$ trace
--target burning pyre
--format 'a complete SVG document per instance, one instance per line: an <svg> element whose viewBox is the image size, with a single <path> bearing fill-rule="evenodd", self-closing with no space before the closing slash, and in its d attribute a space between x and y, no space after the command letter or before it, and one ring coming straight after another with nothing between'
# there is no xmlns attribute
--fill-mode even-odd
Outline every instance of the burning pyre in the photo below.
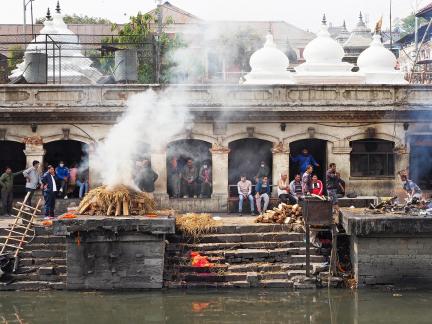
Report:
<svg viewBox="0 0 432 324"><path fill-rule="evenodd" d="M118 186L111 188L105 186L101 186L90 191L81 202L78 208L78 213L82 215L113 216L143 215L155 213L156 203L147 193L139 192L125 186Z"/></svg>

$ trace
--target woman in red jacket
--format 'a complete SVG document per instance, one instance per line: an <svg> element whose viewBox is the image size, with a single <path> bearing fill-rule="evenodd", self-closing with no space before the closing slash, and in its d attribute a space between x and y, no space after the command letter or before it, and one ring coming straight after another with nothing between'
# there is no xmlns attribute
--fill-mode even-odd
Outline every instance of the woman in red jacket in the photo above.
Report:
<svg viewBox="0 0 432 324"><path fill-rule="evenodd" d="M318 195L321 196L323 195L323 184L321 180L318 180L318 178L315 174L312 178L312 194Z"/></svg>

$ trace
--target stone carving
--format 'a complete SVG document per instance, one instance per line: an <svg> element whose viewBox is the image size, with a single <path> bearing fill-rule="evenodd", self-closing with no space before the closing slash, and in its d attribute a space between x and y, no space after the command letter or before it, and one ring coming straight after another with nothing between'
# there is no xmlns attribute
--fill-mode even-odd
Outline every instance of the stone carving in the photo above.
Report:
<svg viewBox="0 0 432 324"><path fill-rule="evenodd" d="M23 142L24 144L35 145L43 145L43 140L41 136L33 136L29 137L24 137Z"/></svg>
<svg viewBox="0 0 432 324"><path fill-rule="evenodd" d="M63 140L69 140L70 138L70 129L68 128L64 128L62 129L63 135Z"/></svg>
<svg viewBox="0 0 432 324"><path fill-rule="evenodd" d="M394 153L397 154L401 155L410 153L408 151L408 150L407 146L404 144L399 144L394 147Z"/></svg>
<svg viewBox="0 0 432 324"><path fill-rule="evenodd" d="M279 143L274 143L273 146L272 150L271 150L273 154L279 154L277 153L288 154L290 152L289 148L284 145L283 142L277 142Z"/></svg>
<svg viewBox="0 0 432 324"><path fill-rule="evenodd" d="M229 154L230 150L229 148L225 147L219 143L213 143L212 148L210 150L211 153L214 154Z"/></svg>

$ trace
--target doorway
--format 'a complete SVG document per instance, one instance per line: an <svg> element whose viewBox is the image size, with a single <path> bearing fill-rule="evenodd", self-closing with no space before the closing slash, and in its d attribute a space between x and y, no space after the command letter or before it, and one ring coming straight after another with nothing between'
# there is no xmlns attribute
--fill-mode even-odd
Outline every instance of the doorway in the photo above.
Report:
<svg viewBox="0 0 432 324"><path fill-rule="evenodd" d="M300 140L290 143L290 153L291 157L295 157L302 154L302 150L306 148L316 161L319 165L319 167L314 167L314 171L313 174L316 174L321 181L325 184L325 175L327 164L327 141L318 139L307 139L303 140ZM290 158L289 173L290 180L294 179L296 174L300 173L300 165L294 162Z"/></svg>

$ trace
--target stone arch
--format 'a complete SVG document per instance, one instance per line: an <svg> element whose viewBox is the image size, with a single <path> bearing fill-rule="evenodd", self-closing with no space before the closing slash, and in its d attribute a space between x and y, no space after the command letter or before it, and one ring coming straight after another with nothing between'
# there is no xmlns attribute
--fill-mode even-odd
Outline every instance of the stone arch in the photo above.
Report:
<svg viewBox="0 0 432 324"><path fill-rule="evenodd" d="M210 185L205 184L200 178L200 173L202 166L207 165L211 170L212 164L212 156L210 150L212 146L212 142L196 138L188 139L181 138L168 143L166 152L167 182L168 195L173 198L187 195L190 197L203 195L203 198L210 198L212 191L212 179L210 174ZM189 159L193 159L193 164L196 176L191 186L181 179L181 173L186 167L187 162Z"/></svg>
<svg viewBox="0 0 432 324"><path fill-rule="evenodd" d="M249 180L255 183L255 178L260 168L261 161L264 161L268 170L268 175L271 180L272 176L273 160L273 155L271 150L274 142L256 137L247 137L238 139L229 143L228 147L230 150L228 157L228 182L230 186L230 195L235 195L236 191L235 184L240 180L240 176L244 175Z"/></svg>
<svg viewBox="0 0 432 324"><path fill-rule="evenodd" d="M238 141L236 140L249 139L247 138L262 140L274 143L278 143L280 142L280 138L270 135L262 133L256 132L255 131L252 137L246 132L239 132L241 133L237 133L224 137L222 144L225 146L227 146L233 142Z"/></svg>
<svg viewBox="0 0 432 324"><path fill-rule="evenodd" d="M64 134L58 134L46 136L42 136L44 144L47 144L55 141L66 140L72 140L80 142L87 144L91 144L96 142L95 141L87 136L84 136L73 133L70 133L68 139L65 139Z"/></svg>
<svg viewBox="0 0 432 324"><path fill-rule="evenodd" d="M402 139L396 136L387 133L381 132L376 132L374 138L376 139L380 139L390 141L395 143L396 144L403 143ZM370 138L366 132L359 132L352 135L346 137L346 141L350 142L358 140L366 139Z"/></svg>
<svg viewBox="0 0 432 324"><path fill-rule="evenodd" d="M56 140L52 140L45 142L43 146L45 151L44 162L44 168L49 164L56 166L60 161L64 161L67 167L71 167L75 162L80 166L87 165L88 168L88 158L89 144L85 142L73 139L66 140L62 138Z"/></svg>
<svg viewBox="0 0 432 324"><path fill-rule="evenodd" d="M191 139L189 140L197 140L205 142L212 144L217 142L217 139L218 138L207 135L199 133L193 133L193 132L189 135L191 136L185 136L184 134L180 134L169 139L169 143L172 143L178 141Z"/></svg>
<svg viewBox="0 0 432 324"><path fill-rule="evenodd" d="M11 167L13 172L21 171L26 168L26 157L24 152L25 144L21 141L5 139L0 141L0 176L5 170L6 166ZM14 185L14 191L20 194L25 192L25 181L24 176L20 175L15 178Z"/></svg>
<svg viewBox="0 0 432 324"><path fill-rule="evenodd" d="M283 143L288 145L293 142L304 140L313 139L321 140L333 143L338 141L339 139L338 137L325 133L323 133L315 132L313 137L310 137L308 133L304 132L283 138Z"/></svg>

